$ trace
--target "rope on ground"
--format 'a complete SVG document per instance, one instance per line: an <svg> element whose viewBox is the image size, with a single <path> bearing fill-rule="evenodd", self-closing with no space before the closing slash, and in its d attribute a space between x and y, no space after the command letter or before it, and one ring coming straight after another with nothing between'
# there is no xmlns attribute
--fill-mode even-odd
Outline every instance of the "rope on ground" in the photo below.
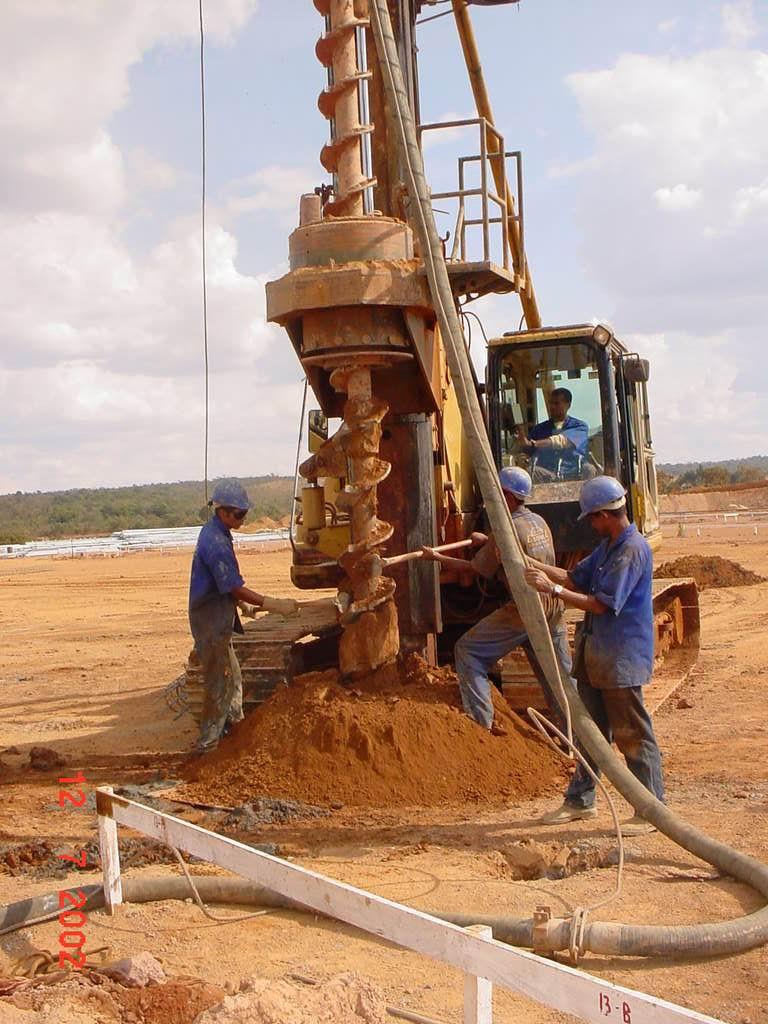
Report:
<svg viewBox="0 0 768 1024"><path fill-rule="evenodd" d="M43 976L61 973L65 974L72 968L61 968L59 964L59 954L53 954L48 950L36 949L13 962L11 977L26 981L32 981ZM111 950L110 946L106 945L90 949L82 949L85 969L92 969L98 965L87 961L100 953L99 965L103 965Z"/></svg>
<svg viewBox="0 0 768 1024"><path fill-rule="evenodd" d="M219 924L227 924L244 921L270 914L270 910L262 910L234 917L221 917L213 914L207 907L202 900L186 864L177 848L171 846L170 848L176 857L180 865L192 892L195 901L202 912L207 918Z"/></svg>
<svg viewBox="0 0 768 1024"><path fill-rule="evenodd" d="M549 747L554 750L561 759L569 762L576 761L585 769L605 797L612 815L618 846L617 878L614 891L595 903L585 906L576 906L571 915L571 928L569 950L571 958L574 963L583 955L584 934L589 913L605 906L620 896L622 891L625 854L623 837L615 803L606 786L573 742L570 726L570 716L568 716L568 732L567 736L551 722L530 706L527 710L528 716ZM567 747L567 753L553 740L552 733ZM568 703L565 699L564 706L568 709Z"/></svg>

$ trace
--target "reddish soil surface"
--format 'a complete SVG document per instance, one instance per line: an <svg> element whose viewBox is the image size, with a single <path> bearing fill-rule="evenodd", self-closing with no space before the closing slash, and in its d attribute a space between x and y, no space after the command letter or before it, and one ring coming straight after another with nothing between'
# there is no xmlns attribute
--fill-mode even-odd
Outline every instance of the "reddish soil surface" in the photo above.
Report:
<svg viewBox="0 0 768 1024"><path fill-rule="evenodd" d="M301 676L253 713L213 753L192 770L194 781L179 793L188 800L233 806L267 794L318 804L338 804L387 808L418 805L434 807L456 802L490 805L554 792L553 782L563 783L563 763L543 743L531 728L515 715L497 692L495 700L495 724L505 730L506 735L490 735L462 712L456 679L452 671L431 669L415 655L398 664L383 668L364 679L356 679L353 688L341 686L335 670Z"/></svg>
<svg viewBox="0 0 768 1024"><path fill-rule="evenodd" d="M187 718L175 719L163 698L163 687L180 672L189 647L185 608L190 555L156 553L111 559L0 561L0 626L3 638L0 693L0 844L48 843L56 850L77 851L96 837L94 811L58 805L58 772L30 769L29 750L40 745L57 750L72 773L82 768L91 793L95 785L179 778L180 754L191 747L195 731ZM558 799L549 793L532 798L510 797L506 804L456 801L433 807L344 807L325 818L261 826L247 840L277 843L281 855L328 875L417 907L527 917L543 902L557 914L595 901L613 890L615 877L609 858L589 855L611 843L611 819L602 800L598 819L547 829L536 819ZM768 582L749 587L710 589L702 594L702 652L686 683L655 714L670 806L685 819L745 853L768 861L768 729L764 701L768 667ZM294 971L321 979L352 969L375 981L388 1002L455 1024L461 1019L462 977L457 971L335 923L281 911L231 925L211 922L190 902L124 906L114 918L93 911L85 924L87 948L109 945L112 959L148 950L160 959L168 975L194 975L222 988L252 975L279 980ZM621 896L593 915L602 920L674 924L726 920L756 910L762 900L748 888L722 876L658 834L631 839ZM759 1024L768 1018L768 949L717 960L633 960L588 956L580 966L600 977L683 1004L735 1024ZM760 575L768 575L768 540L764 529L704 529L702 537L665 538L664 558L721 555ZM585 868L562 878L545 875L525 881L507 867L520 847L534 844L578 850ZM0 871L0 904L99 879L93 871L71 872L62 880L40 877L34 863ZM287 553L244 553L240 560L248 582L269 593L290 594ZM59 924L52 922L0 937L0 976L9 974L15 960L36 948L58 950ZM562 1024L568 1019L497 985L493 1005L498 1024ZM39 1024L31 1012L0 1003L0 1021ZM128 869L129 877L177 875L176 866L152 864ZM46 1024L70 1024L52 994ZM75 1018L76 1024L110 1018L94 1003L92 1012ZM214 867L195 863L195 873L218 874ZM240 911L221 907L220 916L236 918ZM426 755L419 772L433 771Z"/></svg>

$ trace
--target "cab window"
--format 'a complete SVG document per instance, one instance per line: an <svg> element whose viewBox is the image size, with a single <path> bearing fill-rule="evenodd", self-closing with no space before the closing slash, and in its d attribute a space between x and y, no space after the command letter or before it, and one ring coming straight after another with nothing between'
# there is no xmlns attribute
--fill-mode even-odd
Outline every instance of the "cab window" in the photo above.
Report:
<svg viewBox="0 0 768 1024"><path fill-rule="evenodd" d="M498 420L502 465L518 465L530 471L535 485L555 485L584 480L604 471L603 431L598 368L592 345L572 343L512 349L502 358L499 371Z"/></svg>

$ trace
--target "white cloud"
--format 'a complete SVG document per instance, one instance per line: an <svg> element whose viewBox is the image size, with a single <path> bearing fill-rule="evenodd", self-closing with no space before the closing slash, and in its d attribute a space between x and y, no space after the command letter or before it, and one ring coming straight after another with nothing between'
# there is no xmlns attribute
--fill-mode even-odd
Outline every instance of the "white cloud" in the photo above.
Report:
<svg viewBox="0 0 768 1024"><path fill-rule="evenodd" d="M766 178L758 185L738 189L734 195L731 206L734 219L737 223L742 222L749 217L765 217L768 212L768 178Z"/></svg>
<svg viewBox="0 0 768 1024"><path fill-rule="evenodd" d="M663 34L667 34L673 32L678 26L680 18L674 17L660 21L657 26L658 31Z"/></svg>
<svg viewBox="0 0 768 1024"><path fill-rule="evenodd" d="M681 182L672 187L663 187L655 190L654 194L657 204L661 209L672 212L685 211L691 210L698 206L702 198L702 192L697 189L692 189Z"/></svg>
<svg viewBox="0 0 768 1024"><path fill-rule="evenodd" d="M721 11L724 35L728 44L735 47L742 46L754 38L757 32L752 0L734 0L734 2L726 3Z"/></svg>
<svg viewBox="0 0 768 1024"><path fill-rule="evenodd" d="M594 139L589 175L581 175L580 218L583 234L582 251L590 274L610 302L605 312L615 323L619 334L634 336L640 349L653 337L666 339L656 352L652 386L657 443L662 458L719 458L768 450L768 436L759 396L768 383L763 337L768 315L768 297L764 285L765 254L768 249L768 184L764 175L768 156L768 55L758 50L726 48L679 57L624 54L609 69L572 75L568 81ZM614 240L609 252L597 242L608 237Z"/></svg>
<svg viewBox="0 0 768 1024"><path fill-rule="evenodd" d="M435 128L424 133L422 139L423 150L427 151L451 142L468 139L479 140L479 127L475 125L462 125L447 127L448 122L462 121L476 119L478 114L473 110L466 112L448 111L434 118L430 123L435 124L446 125L446 127Z"/></svg>
<svg viewBox="0 0 768 1024"><path fill-rule="evenodd" d="M176 169L166 161L160 159L144 148L136 146L128 152L128 161L131 172L135 176L138 187L153 190L165 190L174 188L180 178Z"/></svg>
<svg viewBox="0 0 768 1024"><path fill-rule="evenodd" d="M110 134L110 119L128 99L129 70L152 47L197 41L197 9L183 0L128 0L120 5L11 0L4 5L0 51L5 83L0 96L0 272L5 297L0 309L0 441L4 456L0 469L0 491L197 477L202 472L203 346L199 215L194 209L163 226L160 239L147 253L133 250L123 236L124 223L138 210L151 213L148 196L178 188L184 174L143 147L122 152ZM268 273L247 276L239 269L237 247L226 208L209 210L208 243L211 422L211 473L272 471L290 465L295 439L286 427L296 415L300 371L285 333L264 322L264 283ZM306 182L302 171L272 167L256 173L251 182L253 205L287 214ZM233 37L256 9L258 0L220 0L207 8L208 42L223 43Z"/></svg>
<svg viewBox="0 0 768 1024"><path fill-rule="evenodd" d="M231 182L228 189L229 195L225 202L227 212L234 214L267 212L284 216L289 215L298 223L298 203L301 194L313 191L320 173L317 168L269 165L244 178Z"/></svg>

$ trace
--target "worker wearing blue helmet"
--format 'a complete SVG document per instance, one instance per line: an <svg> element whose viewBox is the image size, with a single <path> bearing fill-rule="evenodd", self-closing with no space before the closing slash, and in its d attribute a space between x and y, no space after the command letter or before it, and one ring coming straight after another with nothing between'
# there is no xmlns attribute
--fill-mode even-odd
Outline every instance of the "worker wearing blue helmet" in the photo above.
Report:
<svg viewBox="0 0 768 1024"><path fill-rule="evenodd" d="M649 714L644 705L642 687L650 681L653 669L655 632L652 604L652 554L648 543L627 517L625 489L617 479L602 475L585 482L580 494L581 519L587 519L602 541L592 553L568 571L535 559L525 575L527 582L541 594L562 600L566 605L586 612L574 665L580 698L609 743L615 741L630 770L660 801L664 799L661 757ZM566 791L563 806L542 818L542 824L557 824L596 816L594 779L579 764ZM653 829L637 816L623 826L627 835Z"/></svg>
<svg viewBox="0 0 768 1024"><path fill-rule="evenodd" d="M231 646L233 632L243 632L237 612L237 602L247 602L256 607L286 615L298 612L297 601L267 597L252 590L245 585L234 550L231 531L241 528L251 503L241 483L233 478L216 482L212 497L213 514L200 531L192 563L189 596L189 622L195 645L195 653L201 665L204 683L203 710L195 753L202 754L214 749L227 728L243 718L241 673L237 659Z"/></svg>
<svg viewBox="0 0 768 1024"><path fill-rule="evenodd" d="M527 632L514 601L510 601L478 622L461 637L455 646L454 659L464 709L478 724L494 733L504 733L495 723L489 671L498 660L528 640ZM548 526L543 518L524 507L532 491L531 477L523 468L507 466L500 471L499 478L521 546L527 555L543 563L555 563L554 543ZM501 575L505 585L500 553L493 537L475 533L472 537L483 545L471 561L454 558L428 548L423 548L425 557L466 573L468 569L488 579ZM556 598L544 596L542 602L557 655L566 677L570 677L571 663L561 601ZM549 691L548 684L542 679L548 701L556 716L558 705Z"/></svg>

